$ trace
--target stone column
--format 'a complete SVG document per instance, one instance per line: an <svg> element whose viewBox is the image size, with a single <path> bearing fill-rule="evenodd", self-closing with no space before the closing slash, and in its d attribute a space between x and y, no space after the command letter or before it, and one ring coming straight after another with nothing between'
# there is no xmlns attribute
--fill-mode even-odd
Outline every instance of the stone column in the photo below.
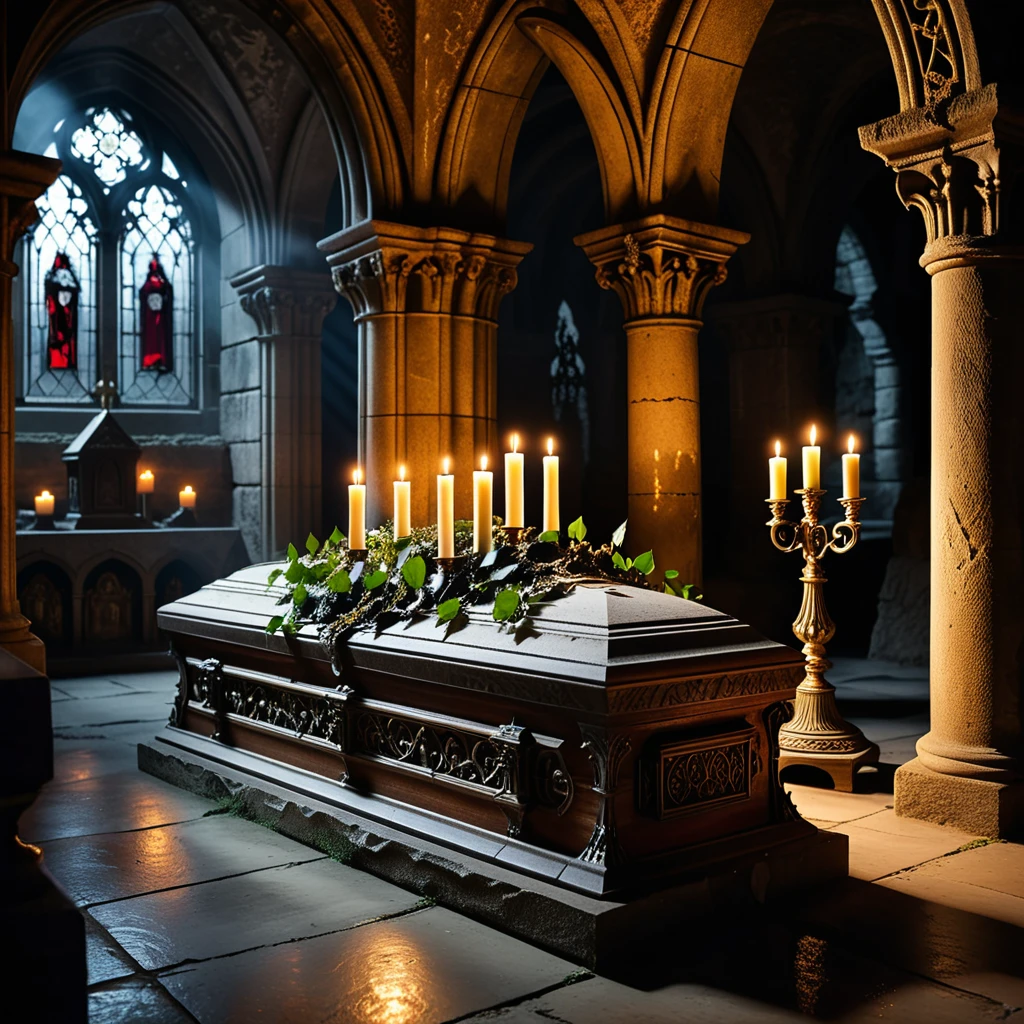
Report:
<svg viewBox="0 0 1024 1024"><path fill-rule="evenodd" d="M60 161L14 151L0 152L0 645L39 671L45 672L45 646L30 630L29 622L21 613L17 597L16 515L15 494L15 412L14 345L12 311L12 280L19 270L12 258L15 244L22 233L36 217L34 202L56 178L60 169Z"/></svg>
<svg viewBox="0 0 1024 1024"><path fill-rule="evenodd" d="M244 490L235 505L245 520L245 491L258 484L259 539L248 538L252 558L280 558L290 541L301 549L309 531L323 538L321 470L321 394L320 353L322 320L336 300L327 275L274 266L258 266L235 276L230 282L239 293L242 310L256 323L257 337L222 352L222 418L239 424L227 427L236 491Z"/></svg>
<svg viewBox="0 0 1024 1024"><path fill-rule="evenodd" d="M456 480L455 509L457 518L472 518L472 470L485 453L495 465L498 454L497 421L497 310L502 297L516 287L518 263L533 246L448 228L421 228L371 220L320 242L332 268L336 289L351 302L358 327L360 394L359 457L366 474L370 524L391 518L393 510L392 482L401 463L412 481L413 525L432 522L436 513L435 478L444 456L452 458Z"/></svg>
<svg viewBox="0 0 1024 1024"><path fill-rule="evenodd" d="M575 240L596 267L599 286L616 291L624 307L627 349L628 441L628 549L635 554L653 548L659 571L675 567L686 582L701 583L701 472L697 338L703 301L711 287L725 280L727 259L750 237L745 233L657 214L631 224L617 225L579 236Z"/></svg>
<svg viewBox="0 0 1024 1024"><path fill-rule="evenodd" d="M1012 148L996 148L999 107L994 86L987 86L951 100L941 124L927 111L910 111L861 130L861 145L883 157L897 172L897 190L906 205L918 208L924 216L928 239L921 262L932 277L931 599L930 638L931 729L917 744L917 757L896 772L895 805L898 814L946 823L986 836L1009 835L1024 826L1024 783L1021 772L1024 623L1024 429L1024 357L1019 340L1024 314L1024 248L1009 244L1000 229L1000 180L1013 181Z"/></svg>

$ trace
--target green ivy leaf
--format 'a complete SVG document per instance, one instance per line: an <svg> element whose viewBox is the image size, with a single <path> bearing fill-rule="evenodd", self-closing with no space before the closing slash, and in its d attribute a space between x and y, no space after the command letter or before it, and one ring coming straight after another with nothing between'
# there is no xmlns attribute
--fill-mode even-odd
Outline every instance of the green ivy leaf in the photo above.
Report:
<svg viewBox="0 0 1024 1024"><path fill-rule="evenodd" d="M679 576L679 571L672 569L668 569L670 570L666 570L664 575L666 580L670 580L675 579Z"/></svg>
<svg viewBox="0 0 1024 1024"><path fill-rule="evenodd" d="M625 537L628 520L622 523L612 534L611 543L613 547L621 548Z"/></svg>
<svg viewBox="0 0 1024 1024"><path fill-rule="evenodd" d="M438 608L438 624L440 624L454 620L461 610L461 598L455 597L441 603Z"/></svg>
<svg viewBox="0 0 1024 1024"><path fill-rule="evenodd" d="M268 586L272 586L274 583L285 571L281 568L276 568L269 574L267 582Z"/></svg>
<svg viewBox="0 0 1024 1024"><path fill-rule="evenodd" d="M586 538L587 529L581 516L568 526L568 535L570 539L581 543Z"/></svg>
<svg viewBox="0 0 1024 1024"><path fill-rule="evenodd" d="M703 599L703 594L698 594L691 596L692 592L697 588L692 584L685 584L682 589L682 596L687 599L695 601L699 601Z"/></svg>
<svg viewBox="0 0 1024 1024"><path fill-rule="evenodd" d="M407 548L412 543L412 536L407 536L398 539L395 543L396 551L400 552Z"/></svg>
<svg viewBox="0 0 1024 1024"><path fill-rule="evenodd" d="M286 581L292 584L298 584L303 578L305 574L305 567L297 560L292 560L284 574Z"/></svg>
<svg viewBox="0 0 1024 1024"><path fill-rule="evenodd" d="M284 621L282 627L282 631L289 636L294 636L297 632L297 627L293 619L289 618Z"/></svg>
<svg viewBox="0 0 1024 1024"><path fill-rule="evenodd" d="M267 624L265 631L269 634L275 634L282 626L284 622L284 616L279 615L271 618Z"/></svg>
<svg viewBox="0 0 1024 1024"><path fill-rule="evenodd" d="M294 604L297 609L302 607L308 597L308 591L304 583L299 583L296 587L293 593L292 598Z"/></svg>
<svg viewBox="0 0 1024 1024"><path fill-rule="evenodd" d="M297 550L293 544L289 542L287 550L287 557L289 561L293 562L297 560L298 556Z"/></svg>
<svg viewBox="0 0 1024 1024"><path fill-rule="evenodd" d="M311 556L315 555L320 546L317 538L310 532L306 540L305 545L307 551Z"/></svg>
<svg viewBox="0 0 1024 1024"><path fill-rule="evenodd" d="M633 563L634 567L640 572L645 575L649 575L655 569L655 564L653 552L649 550L637 557Z"/></svg>
<svg viewBox="0 0 1024 1024"><path fill-rule="evenodd" d="M501 622L506 621L512 617L518 609L520 601L520 594L513 588L507 588L499 593L496 597L492 614L495 620Z"/></svg>
<svg viewBox="0 0 1024 1024"><path fill-rule="evenodd" d="M556 529L542 532L538 539L541 542L552 542L557 543L559 540L559 533Z"/></svg>
<svg viewBox="0 0 1024 1024"><path fill-rule="evenodd" d="M351 587L351 579L348 572L343 567L328 578L327 583L328 589L334 593L346 593L350 591Z"/></svg>
<svg viewBox="0 0 1024 1024"><path fill-rule="evenodd" d="M335 546L340 545L345 540L345 536L336 525L328 539L329 543Z"/></svg>
<svg viewBox="0 0 1024 1024"><path fill-rule="evenodd" d="M621 554L617 551L615 551L612 556L612 562L615 567L623 571L627 571L627 565Z"/></svg>
<svg viewBox="0 0 1024 1024"><path fill-rule="evenodd" d="M363 585L366 590L374 590L385 582L387 578L387 573L381 570L377 570L364 579Z"/></svg>
<svg viewBox="0 0 1024 1024"><path fill-rule="evenodd" d="M409 587L415 590L421 588L425 582L426 574L426 566L424 560L421 556L416 555L408 559L402 566L402 576Z"/></svg>

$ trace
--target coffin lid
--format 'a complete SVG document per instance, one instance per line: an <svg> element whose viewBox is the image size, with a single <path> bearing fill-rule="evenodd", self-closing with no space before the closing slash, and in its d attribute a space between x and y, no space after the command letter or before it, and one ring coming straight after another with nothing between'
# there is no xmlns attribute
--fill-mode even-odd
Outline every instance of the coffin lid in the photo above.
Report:
<svg viewBox="0 0 1024 1024"><path fill-rule="evenodd" d="M637 680L678 679L739 670L792 669L803 661L794 649L767 639L726 613L675 596L627 586L586 583L552 602L536 605L519 633L506 632L494 622L487 604L469 610L468 624L448 634L432 615L399 622L378 633L371 628L356 632L349 640L344 660L355 666L460 686L476 687L480 676L524 675L600 687ZM285 592L283 585L266 586L267 575L277 564L253 565L158 610L159 625L170 633L210 638L286 654L298 647L304 657L326 661L329 657L318 642L317 627L306 624L294 639L265 633L266 622L284 609L276 602Z"/></svg>

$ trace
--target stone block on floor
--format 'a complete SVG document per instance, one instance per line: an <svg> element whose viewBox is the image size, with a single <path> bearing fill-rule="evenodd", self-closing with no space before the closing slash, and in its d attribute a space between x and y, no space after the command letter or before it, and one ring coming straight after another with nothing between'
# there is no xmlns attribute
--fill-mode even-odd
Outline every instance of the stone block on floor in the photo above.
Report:
<svg viewBox="0 0 1024 1024"><path fill-rule="evenodd" d="M96 727L142 721L161 723L167 721L174 695L173 691L165 694L141 693L125 690L117 695L75 700L62 701L53 705L53 724L55 728L68 728Z"/></svg>
<svg viewBox="0 0 1024 1024"><path fill-rule="evenodd" d="M229 817L216 816L182 824L117 833L68 838L42 844L46 865L78 906L85 906L291 863L302 863L323 856L309 848L252 823Z"/></svg>
<svg viewBox="0 0 1024 1024"><path fill-rule="evenodd" d="M203 960L249 949L336 932L376 919L407 912L419 903L417 896L377 878L328 859L266 870L146 895L93 908L91 912L145 970L160 970L189 959Z"/></svg>
<svg viewBox="0 0 1024 1024"><path fill-rule="evenodd" d="M113 982L90 991L88 1008L90 1024L124 1024L129 1021L133 1024L194 1024L194 1020L167 992L158 982L149 979L134 978Z"/></svg>
<svg viewBox="0 0 1024 1024"><path fill-rule="evenodd" d="M887 793L841 793L833 790L798 784L787 783L785 787L790 794L797 809L803 817L830 823L852 821L892 806L893 796Z"/></svg>
<svg viewBox="0 0 1024 1024"><path fill-rule="evenodd" d="M248 952L220 960L184 966L161 976L161 981L202 1024L248 1024L259 1019L285 1024L313 1021L344 1021L348 1024L377 1024L389 1020L436 1024L536 994L556 985L576 969L572 964L445 909L436 907L343 932Z"/></svg>

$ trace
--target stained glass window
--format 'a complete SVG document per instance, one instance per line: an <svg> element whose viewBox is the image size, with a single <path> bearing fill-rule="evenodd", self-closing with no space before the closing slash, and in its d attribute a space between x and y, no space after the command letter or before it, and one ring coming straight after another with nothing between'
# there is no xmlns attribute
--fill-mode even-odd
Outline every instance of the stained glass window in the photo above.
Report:
<svg viewBox="0 0 1024 1024"><path fill-rule="evenodd" d="M26 400L91 401L88 392L96 378L96 229L81 189L66 175L62 175L36 203L39 219L26 240L25 281L28 315L27 376Z"/></svg>
<svg viewBox="0 0 1024 1024"><path fill-rule="evenodd" d="M114 113L109 107L91 108L86 112L86 124L74 131L71 137L70 152L92 166L97 176L107 189L125 180L129 169L137 167L145 169L145 159L142 140L125 122L130 119L126 113Z"/></svg>
<svg viewBox="0 0 1024 1024"><path fill-rule="evenodd" d="M164 186L153 184L141 187L127 204L121 248L121 322L119 364L121 401L137 403L189 404L192 391L192 301L194 262L193 240L190 223L174 193Z"/></svg>
<svg viewBox="0 0 1024 1024"><path fill-rule="evenodd" d="M184 166L161 148L149 129L122 108L96 106L58 120L44 154L63 160L65 172L36 204L41 216L22 241L23 332L19 401L93 403L91 392L99 375L116 379L122 405L189 406L195 401L199 342L195 305L196 242L185 196Z"/></svg>

